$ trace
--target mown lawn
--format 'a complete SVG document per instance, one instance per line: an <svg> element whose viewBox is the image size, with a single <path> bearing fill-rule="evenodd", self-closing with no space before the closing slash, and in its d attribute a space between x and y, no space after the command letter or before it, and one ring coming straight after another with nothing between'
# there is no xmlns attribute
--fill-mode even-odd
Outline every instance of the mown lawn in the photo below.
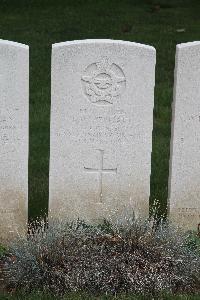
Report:
<svg viewBox="0 0 200 300"><path fill-rule="evenodd" d="M24 43L30 45L30 150L29 173L29 215L34 217L42 211L46 213L48 204L48 176L49 154L49 131L50 109L50 78L51 44L68 40L92 38L105 38L127 40L153 45L157 50L157 58L154 121L151 188L151 200L158 199L162 205L162 211L165 211L167 195L168 167L170 133L171 109L175 47L177 43L200 40L200 0L194 0L119 0L19 0L1 0L0 5L0 38ZM180 33L176 29L184 29Z"/></svg>

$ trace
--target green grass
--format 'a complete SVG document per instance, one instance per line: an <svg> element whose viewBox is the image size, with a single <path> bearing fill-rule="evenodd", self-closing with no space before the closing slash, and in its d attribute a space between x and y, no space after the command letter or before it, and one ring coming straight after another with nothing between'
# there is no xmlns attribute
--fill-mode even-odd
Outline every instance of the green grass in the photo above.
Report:
<svg viewBox="0 0 200 300"><path fill-rule="evenodd" d="M50 76L51 44L68 40L92 38L104 38L128 40L153 45L157 50L157 58L153 142L151 188L151 203L155 198L161 202L161 211L165 213L167 194L168 168L172 94L175 47L177 43L200 40L200 4L198 0L171 0L166 1L156 0L71 0L0 0L0 38L24 43L30 45L30 150L29 173L29 215L34 217L42 211L46 213L48 205L48 176L49 154L49 130L50 108ZM185 32L179 33L175 31L180 28L185 28ZM160 4L160 9L156 12L155 4Z"/></svg>

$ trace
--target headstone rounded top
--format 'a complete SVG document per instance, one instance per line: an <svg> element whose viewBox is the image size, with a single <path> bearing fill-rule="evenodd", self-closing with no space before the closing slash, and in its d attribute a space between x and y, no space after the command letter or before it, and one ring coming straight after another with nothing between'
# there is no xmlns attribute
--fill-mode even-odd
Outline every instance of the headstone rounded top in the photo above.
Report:
<svg viewBox="0 0 200 300"><path fill-rule="evenodd" d="M177 45L177 47L176 45L177 49L190 48L191 47L200 46L200 41L195 41L191 42L183 43Z"/></svg>
<svg viewBox="0 0 200 300"><path fill-rule="evenodd" d="M0 39L0 45L4 45L16 47L20 47L25 49L29 49L29 46L21 43L11 41L5 40Z"/></svg>
<svg viewBox="0 0 200 300"><path fill-rule="evenodd" d="M129 46L140 47L151 51L156 52L156 50L154 47L147 45L139 43L127 41L120 40L104 39L86 39L84 40L77 40L62 42L53 44L52 47L53 49L58 47L62 47L66 46L84 44L99 44L97 43L104 44L119 44Z"/></svg>

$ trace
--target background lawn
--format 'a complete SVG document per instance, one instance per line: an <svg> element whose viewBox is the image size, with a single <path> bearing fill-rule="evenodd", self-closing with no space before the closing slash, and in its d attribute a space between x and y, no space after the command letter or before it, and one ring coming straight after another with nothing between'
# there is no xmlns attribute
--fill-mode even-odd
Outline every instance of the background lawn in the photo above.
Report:
<svg viewBox="0 0 200 300"><path fill-rule="evenodd" d="M50 78L51 44L68 40L92 38L107 38L133 41L153 45L157 50L156 84L155 93L154 127L153 138L152 168L151 185L151 201L158 198L162 206L162 212L165 211L167 195L168 167L172 95L173 87L173 75L175 51L176 44L189 41L200 40L200 0L155 0L36 0L0 0L0 38L24 43L30 45L30 150L29 173L29 215L34 217L42 211L47 211L48 201L48 176L49 154L49 130L50 108ZM182 32L177 32L177 29L186 29Z"/></svg>

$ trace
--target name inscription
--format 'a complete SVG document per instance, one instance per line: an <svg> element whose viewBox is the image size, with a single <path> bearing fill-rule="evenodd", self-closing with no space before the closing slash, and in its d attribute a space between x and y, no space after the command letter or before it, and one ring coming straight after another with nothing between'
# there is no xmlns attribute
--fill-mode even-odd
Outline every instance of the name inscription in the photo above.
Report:
<svg viewBox="0 0 200 300"><path fill-rule="evenodd" d="M178 215L181 216L195 217L199 217L200 219L200 209L198 208L178 208Z"/></svg>
<svg viewBox="0 0 200 300"><path fill-rule="evenodd" d="M15 208L14 210L14 208L12 209L13 208L7 209L1 209L0 207L0 213L14 213L19 212L19 208Z"/></svg>
<svg viewBox="0 0 200 300"><path fill-rule="evenodd" d="M17 113L12 109L10 109L0 108L0 156L2 156L6 154L15 152L16 150L15 144L16 138L16 126L14 122L14 113Z"/></svg>
<svg viewBox="0 0 200 300"><path fill-rule="evenodd" d="M80 109L80 113L76 116L72 115L68 115L71 120L70 124L73 126L67 127L61 131L60 135L64 138L67 136L71 141L76 142L84 141L88 143L97 142L104 143L108 141L108 137L110 142L118 142L132 140L133 125L126 111L122 110L117 110L111 114L100 115L96 115L86 109ZM139 124L134 127L138 126L139 128Z"/></svg>

